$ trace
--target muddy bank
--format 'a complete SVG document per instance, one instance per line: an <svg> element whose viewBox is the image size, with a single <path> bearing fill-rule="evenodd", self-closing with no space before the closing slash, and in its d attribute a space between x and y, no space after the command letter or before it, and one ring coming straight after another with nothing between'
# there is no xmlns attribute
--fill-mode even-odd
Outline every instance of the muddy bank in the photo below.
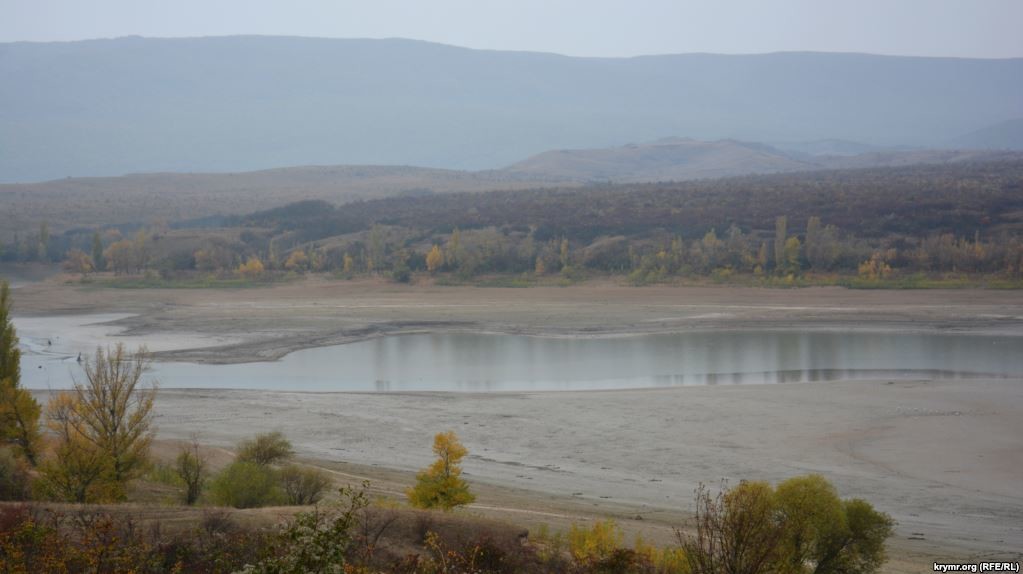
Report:
<svg viewBox="0 0 1023 574"><path fill-rule="evenodd" d="M19 291L15 304L15 316L97 312L133 314L112 324L134 339L164 333L196 334L201 344L159 352L160 360L219 363L233 363L274 360L298 349L339 344L390 335L431 332L494 333L571 337L663 333L721 329L826 329L831 330L958 331L995 334L1023 334L1023 294L1013 291L960 290L942 291L858 291L839 288L763 289L732 287L632 287L604 281L567 287L501 288L406 286L371 280L343 281L316 277L271 287L243 289L106 289L68 284L57 278ZM231 343L209 346L209 338L231 339Z"/></svg>

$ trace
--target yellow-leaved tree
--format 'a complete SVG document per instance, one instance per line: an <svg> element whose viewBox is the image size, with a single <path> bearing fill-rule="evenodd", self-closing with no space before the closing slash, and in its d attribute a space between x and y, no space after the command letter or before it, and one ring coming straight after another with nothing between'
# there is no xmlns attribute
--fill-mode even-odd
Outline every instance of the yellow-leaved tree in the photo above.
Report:
<svg viewBox="0 0 1023 574"><path fill-rule="evenodd" d="M444 263L444 257L443 253L438 245L434 245L428 253L426 257L426 262L427 268L430 273L435 273Z"/></svg>
<svg viewBox="0 0 1023 574"><path fill-rule="evenodd" d="M258 257L250 256L246 262L240 265L237 270L238 274L244 278L249 279L255 279L261 277L265 270L265 268L262 262Z"/></svg>
<svg viewBox="0 0 1023 574"><path fill-rule="evenodd" d="M411 505L420 508L439 508L448 511L458 506L469 504L475 500L475 496L470 492L468 484L461 476L460 462L468 452L453 431L437 433L434 439L433 450L438 459L426 469L417 474L417 484L406 492Z"/></svg>
<svg viewBox="0 0 1023 574"><path fill-rule="evenodd" d="M141 380L149 365L147 352L143 347L133 354L128 353L122 343L110 350L97 349L94 359L85 361L85 382L75 380L73 389L55 396L47 410L50 428L58 438L55 454L42 468L43 477L52 492L60 497L77 502L115 500L124 498L127 483L141 474L147 462L149 447L153 438L152 409L156 392L156 384L144 385Z"/></svg>

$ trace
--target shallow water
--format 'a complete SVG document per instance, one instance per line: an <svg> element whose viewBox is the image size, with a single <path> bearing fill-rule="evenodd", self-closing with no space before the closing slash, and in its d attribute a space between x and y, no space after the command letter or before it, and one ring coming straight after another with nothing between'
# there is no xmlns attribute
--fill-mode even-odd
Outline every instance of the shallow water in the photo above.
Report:
<svg viewBox="0 0 1023 574"><path fill-rule="evenodd" d="M824 381L846 379L886 380L891 379L1023 376L1023 337L922 333L776 331L717 331L607 338L551 338L514 335L442 334L403 335L294 352L275 362L217 365L182 363L157 363L151 372L164 388L235 388L314 391L480 391L571 390ZM46 346L31 328L23 332L23 384L30 388L66 388L81 371L76 359L76 347L88 342L84 353L95 347L93 325L68 331L77 334ZM178 348L190 341L187 337L163 336L160 347Z"/></svg>

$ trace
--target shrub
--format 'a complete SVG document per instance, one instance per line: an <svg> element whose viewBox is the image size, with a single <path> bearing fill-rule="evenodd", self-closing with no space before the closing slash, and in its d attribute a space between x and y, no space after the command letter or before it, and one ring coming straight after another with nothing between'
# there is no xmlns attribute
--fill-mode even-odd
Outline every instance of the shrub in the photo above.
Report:
<svg viewBox="0 0 1023 574"><path fill-rule="evenodd" d="M237 461L251 462L260 465L268 465L277 464L291 458L294 454L292 445L281 432L277 431L258 435L252 439L239 443Z"/></svg>
<svg viewBox="0 0 1023 574"><path fill-rule="evenodd" d="M1 449L0 454L0 500L10 501L25 500L29 498L30 490L30 483L28 471L24 464L19 460L7 449Z"/></svg>
<svg viewBox="0 0 1023 574"><path fill-rule="evenodd" d="M716 574L723 571L739 574L756 574L772 572L841 572L849 574L869 574L876 571L885 561L884 543L891 533L893 522L889 516L873 509L872 505L857 499L842 501L831 484L818 474L784 480L776 489L764 482L745 482L714 497L702 486L697 490L697 510L693 534L678 534L692 574Z"/></svg>
<svg viewBox="0 0 1023 574"><path fill-rule="evenodd" d="M615 550L622 546L623 535L620 529L613 520L596 521L591 528L572 525L568 535L569 551L575 560L581 562L593 562L609 558Z"/></svg>
<svg viewBox="0 0 1023 574"><path fill-rule="evenodd" d="M299 514L283 528L275 542L275 546L262 560L243 569L244 574L282 574L314 572L331 573L349 572L347 553L354 540L359 511L367 507L369 503L364 491L367 485L364 483L362 491L346 487L340 490L340 501L336 507L326 510L318 509L311 512Z"/></svg>
<svg viewBox="0 0 1023 574"><path fill-rule="evenodd" d="M222 506L229 506L237 508L251 508L276 504L283 502L283 497L278 484L278 478L273 470L263 465L245 461L237 461L228 466L215 477L210 486L210 496L213 503Z"/></svg>
<svg viewBox="0 0 1023 574"><path fill-rule="evenodd" d="M327 488L331 483L329 476L321 470L315 468L303 467L296 465L288 465L279 472L280 483L289 504L302 506L314 504L320 501Z"/></svg>

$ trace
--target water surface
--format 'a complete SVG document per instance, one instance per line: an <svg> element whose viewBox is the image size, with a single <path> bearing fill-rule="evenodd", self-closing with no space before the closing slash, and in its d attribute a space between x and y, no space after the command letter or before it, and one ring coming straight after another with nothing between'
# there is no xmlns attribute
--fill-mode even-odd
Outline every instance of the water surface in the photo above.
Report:
<svg viewBox="0 0 1023 574"><path fill-rule="evenodd" d="M878 380L928 378L1023 377L1023 337L925 333L774 331L717 331L604 338L553 338L492 334L426 334L390 336L350 344L296 351L275 362L216 365L184 363L156 363L152 372L163 388L225 388L318 391L502 391L606 389L698 385L757 384L862 379ZM65 388L81 373L75 354L41 348L38 339L26 341L22 383L31 388Z"/></svg>

